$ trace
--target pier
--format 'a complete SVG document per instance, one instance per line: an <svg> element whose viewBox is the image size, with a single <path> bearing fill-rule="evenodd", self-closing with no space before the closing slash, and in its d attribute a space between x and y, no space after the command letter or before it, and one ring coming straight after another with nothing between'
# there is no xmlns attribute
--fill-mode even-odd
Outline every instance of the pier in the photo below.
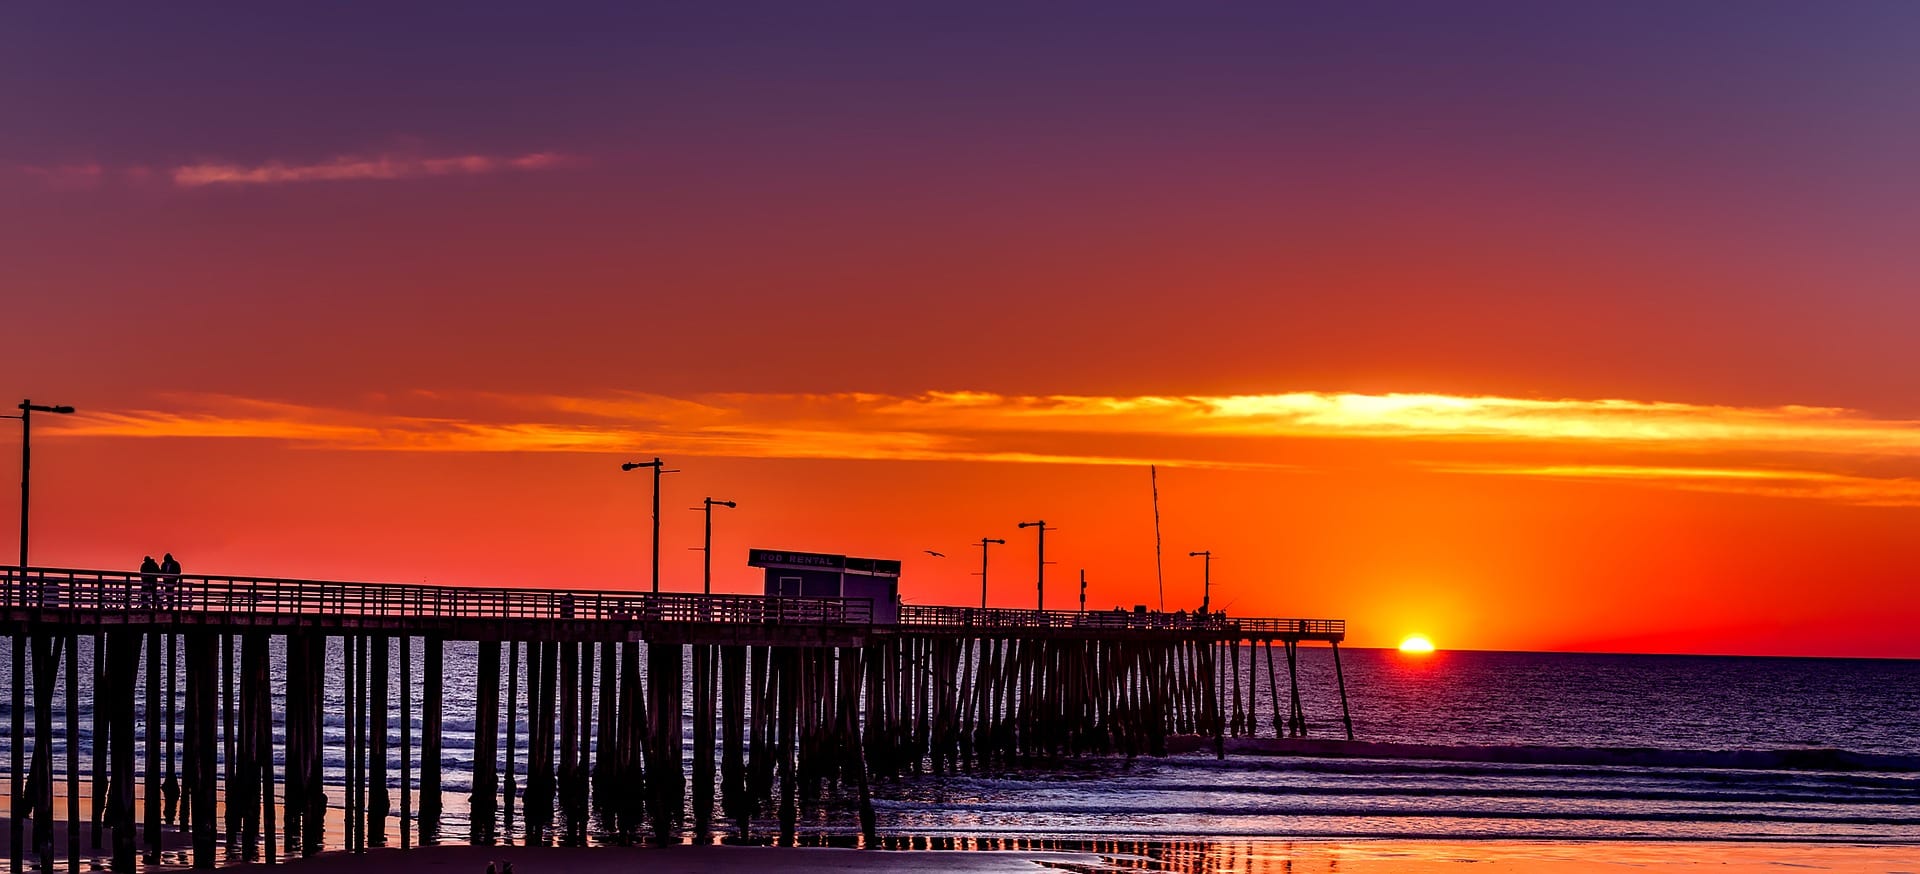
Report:
<svg viewBox="0 0 1920 874"><path fill-rule="evenodd" d="M802 806L819 805L832 787L869 842L877 838L871 783L912 774L965 772L1086 755L1166 755L1170 736L1203 737L1222 755L1228 736L1307 736L1297 654L1301 644L1331 645L1340 694L1340 733L1353 738L1339 653L1344 621L1116 611L1056 611L900 605L892 622L878 622L870 599L487 588L15 567L0 568L0 632L11 640L11 872L34 860L47 872L107 855L118 872L156 856L165 826L190 834L192 865L212 868L221 856L267 860L319 851L335 814L349 850L453 839L440 829L442 723L471 716L475 733L469 842L500 843L519 815L528 843L584 839L594 816L603 832L634 842L678 843L688 834L754 836L755 822L776 821L779 842L794 843ZM445 706L446 641L476 642L474 712L452 715ZM54 846L54 693L64 681L66 844ZM326 715L344 718L344 805L330 808L323 759ZM91 688L90 820L83 823L77 701ZM397 751L399 774L387 772L389 750ZM93 668L78 675L83 650Z"/></svg>

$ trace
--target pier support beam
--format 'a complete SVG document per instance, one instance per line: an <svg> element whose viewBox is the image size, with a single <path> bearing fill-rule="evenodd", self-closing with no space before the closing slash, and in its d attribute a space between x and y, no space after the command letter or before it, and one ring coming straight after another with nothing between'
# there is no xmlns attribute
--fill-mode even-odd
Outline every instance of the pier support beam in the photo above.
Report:
<svg viewBox="0 0 1920 874"><path fill-rule="evenodd" d="M1339 691L1341 700L1343 720L1348 741L1354 740L1354 735L1343 671L1341 663L1338 641L1331 644L1335 665Z"/></svg>
<svg viewBox="0 0 1920 874"><path fill-rule="evenodd" d="M692 645L693 695L692 713L693 723L692 797L695 832L704 837L710 833L714 801L715 753L715 684L713 647L705 644Z"/></svg>
<svg viewBox="0 0 1920 874"><path fill-rule="evenodd" d="M136 679L141 659L142 633L135 631L118 630L107 633L110 668L107 674L111 729L109 811L106 818L113 842L112 865L115 872L133 871L137 854L134 803L136 744L134 728L135 701L138 688ZM23 707L15 710L15 720L21 719Z"/></svg>
<svg viewBox="0 0 1920 874"><path fill-rule="evenodd" d="M412 692L411 663L412 640L410 636L404 634L399 637L399 661L400 751L399 762L401 770L400 786L401 810L399 822L401 846L402 850L411 848L412 822L412 793L411 784L413 755L411 723L412 706L411 702Z"/></svg>
<svg viewBox="0 0 1920 874"><path fill-rule="evenodd" d="M161 852L162 830L162 796L161 767L163 755L161 732L162 703L161 694L163 634L152 632L148 634L145 724L146 787L144 799L144 838L149 863L157 863Z"/></svg>
<svg viewBox="0 0 1920 874"><path fill-rule="evenodd" d="M419 818L422 845L436 842L442 808L441 767L442 747L444 653L442 641L438 637L428 636L422 638L422 715Z"/></svg>
<svg viewBox="0 0 1920 874"><path fill-rule="evenodd" d="M475 692L474 733L470 804L470 841L475 844L493 844L496 837L496 813L497 787L496 768L500 713L499 698L500 694L501 644L496 641L479 642Z"/></svg>
<svg viewBox="0 0 1920 874"><path fill-rule="evenodd" d="M387 784L387 766L389 717L390 639L387 635L374 635L371 640L369 711L371 732L370 769L367 784L370 795L367 805L369 825L368 845L374 847L383 847L387 845L386 820L392 810Z"/></svg>
<svg viewBox="0 0 1920 874"><path fill-rule="evenodd" d="M195 631L185 634L187 681L188 723L185 736L193 754L189 761L193 813L192 826L193 868L208 869L217 866L218 822L213 814L216 807L219 748L219 677L220 661L216 648L220 639L212 633Z"/></svg>

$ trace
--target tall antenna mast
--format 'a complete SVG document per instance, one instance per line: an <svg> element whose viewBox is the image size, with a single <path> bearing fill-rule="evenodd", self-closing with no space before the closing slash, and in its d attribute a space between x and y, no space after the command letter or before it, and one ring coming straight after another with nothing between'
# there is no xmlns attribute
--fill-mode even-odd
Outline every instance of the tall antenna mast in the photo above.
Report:
<svg viewBox="0 0 1920 874"><path fill-rule="evenodd" d="M1160 516L1158 505L1157 476L1157 466L1150 464L1150 475L1152 487L1155 533L1156 563L1156 576L1159 589L1159 610L1163 613L1165 608L1164 597L1164 579L1162 566L1161 545Z"/></svg>

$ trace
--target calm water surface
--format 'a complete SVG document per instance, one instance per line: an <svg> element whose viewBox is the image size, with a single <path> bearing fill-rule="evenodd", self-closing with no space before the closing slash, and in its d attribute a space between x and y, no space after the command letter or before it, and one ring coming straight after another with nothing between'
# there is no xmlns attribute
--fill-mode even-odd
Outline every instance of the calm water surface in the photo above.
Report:
<svg viewBox="0 0 1920 874"><path fill-rule="evenodd" d="M1343 651L1356 735L1362 740L1430 745L1421 758L1340 759L1244 754L1079 760L950 777L923 776L875 785L876 805L886 834L1075 841L1117 838L1400 837L1466 838L1828 840L1920 843L1920 661L1448 652L1417 658L1380 650ZM473 644L447 644L444 835L463 838L472 750ZM1859 754L1864 768L1688 768L1686 751L1772 751L1831 748ZM1313 735L1330 738L1342 732L1330 652L1303 648L1302 687ZM1525 754L1497 763L1462 761L1461 746L1573 747L1573 763L1527 764ZM850 811L829 807L806 814L801 827L829 837L856 832ZM1582 763L1578 749L1647 748L1635 767ZM328 779L342 774L340 719L329 717ZM56 757L64 764L64 705L56 701ZM90 730L91 692L82 690L82 753ZM1271 702L1261 700L1261 730L1271 735ZM0 648L0 677L10 681L9 653ZM526 729L522 705L519 761L524 769ZM0 737L0 768L7 766L9 737ZM0 700L0 729L11 725L6 702ZM342 712L336 687L328 712ZM387 766L398 781L398 751ZM83 677L91 656L82 644Z"/></svg>

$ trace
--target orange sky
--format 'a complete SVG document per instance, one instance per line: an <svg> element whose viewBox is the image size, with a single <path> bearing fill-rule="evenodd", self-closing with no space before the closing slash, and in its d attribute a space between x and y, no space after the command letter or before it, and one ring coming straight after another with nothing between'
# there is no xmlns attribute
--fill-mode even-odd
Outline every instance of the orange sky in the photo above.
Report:
<svg viewBox="0 0 1920 874"><path fill-rule="evenodd" d="M1147 464L1159 464L1168 608L1198 605L1201 548L1216 552L1214 602L1237 614L1347 617L1356 644L1389 645L1418 630L1443 647L1920 656L1920 343L1920 269L1909 236L1920 215L1910 9L1856 9L1812 20L1787 8L1367 10L862 13L581 7L538 17L472 8L453 18L346 4L306 18L257 9L211 21L135 6L116 18L40 9L0 28L0 140L0 389L83 412L35 423L35 563L122 568L169 549L192 571L512 585L645 586L648 480L617 465L659 454L685 471L667 478L664 561L670 589L698 588L701 496L740 501L715 519L717 588L750 590L749 545L901 557L909 601L963 603L977 598L978 538L994 536L993 603L1033 603L1033 518L1049 521L1049 607L1069 608L1083 567L1094 609L1157 603Z"/></svg>

